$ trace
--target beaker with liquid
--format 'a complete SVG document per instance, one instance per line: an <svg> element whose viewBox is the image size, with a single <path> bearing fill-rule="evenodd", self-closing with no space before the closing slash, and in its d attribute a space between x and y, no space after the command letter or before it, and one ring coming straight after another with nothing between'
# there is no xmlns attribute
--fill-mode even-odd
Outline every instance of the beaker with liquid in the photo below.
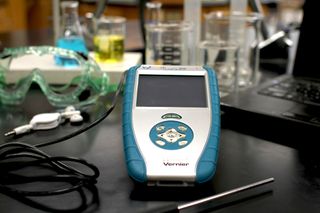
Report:
<svg viewBox="0 0 320 213"><path fill-rule="evenodd" d="M261 18L260 14L252 13L245 14L239 13L229 14L219 11L205 15L205 40L199 44L199 59L198 64L211 66L216 71L219 83L220 95L224 96L239 89L246 88L256 83L259 66L259 50L258 45L262 39L260 30Z"/></svg>
<svg viewBox="0 0 320 213"><path fill-rule="evenodd" d="M222 97L227 95L232 92L237 90L238 72L238 55L239 47L235 43L231 43L207 41L204 41L199 44L198 49L198 57L200 61L198 65L204 65L209 66L215 70L217 76L219 87L220 96Z"/></svg>
<svg viewBox="0 0 320 213"><path fill-rule="evenodd" d="M195 51L191 49L191 42L192 24L188 22L180 21L176 21L172 22L161 22L154 24L148 24L145 26L146 30L146 63L152 65L191 65L191 51Z"/></svg>
<svg viewBox="0 0 320 213"><path fill-rule="evenodd" d="M96 31L93 39L94 49L94 56L97 62L102 63L111 63L120 62L123 60L124 52L124 45L126 29L126 20L124 17L116 16L105 16L97 20L96 27Z"/></svg>

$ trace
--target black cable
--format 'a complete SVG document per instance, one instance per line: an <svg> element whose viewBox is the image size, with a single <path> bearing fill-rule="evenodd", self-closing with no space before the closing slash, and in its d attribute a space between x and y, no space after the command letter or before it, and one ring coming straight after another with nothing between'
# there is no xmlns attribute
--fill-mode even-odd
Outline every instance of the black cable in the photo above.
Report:
<svg viewBox="0 0 320 213"><path fill-rule="evenodd" d="M112 112L115 107L122 90L125 81L126 71L122 76L111 104L106 110L103 115L88 125L70 134L60 138L35 145L17 142L10 142L0 145L0 192L32 207L51 212L81 212L91 207L99 205L99 199L97 190L95 184L100 173L97 167L82 159L72 157L60 156L53 157L40 150L39 148L57 143L71 138L82 133L96 125L102 121ZM59 209L48 206L29 197L52 196L71 193L78 193L80 197L81 202L79 206L69 209ZM51 183L65 183L65 185L52 189L52 184L50 184L51 189L28 190L22 188L23 184L33 184L37 185L38 182ZM79 164L86 169L86 173L65 163ZM26 175L23 173L30 168L32 168L32 175ZM92 194L90 202L84 190ZM88 170L92 172L88 174Z"/></svg>
<svg viewBox="0 0 320 213"><path fill-rule="evenodd" d="M47 211L54 212L79 212L85 210L94 204L98 204L98 197L95 185L97 179L100 173L97 167L82 159L71 157L60 156L52 157L34 146L28 144L17 142L12 142L0 145L0 192L4 194L36 208ZM63 194L72 193L75 192L79 194L81 202L79 206L69 209L57 209L31 199L30 197L49 196L53 196ZM30 184L33 184L39 188L38 184L39 182L46 183L59 183L59 187L53 188L52 184L43 186L40 189L27 190L30 186ZM66 164L66 162L79 164L86 171L82 171ZM85 189L93 194L90 203L84 190ZM26 175L25 174L30 167L32 170L32 174ZM26 189L22 189L24 188L22 184L28 184ZM60 184L65 183L62 187Z"/></svg>
<svg viewBox="0 0 320 213"><path fill-rule="evenodd" d="M53 208L53 207L42 202L39 202L26 196L21 195L14 193L10 190L8 191L1 189L0 189L2 193L12 198L32 207L35 208L45 211L49 212L68 213L77 213L85 211L90 212L90 209L93 209L98 207L100 202L99 200L98 193L97 189L95 185L87 185L75 191L79 194L81 200L80 204L76 207L68 209L61 209ZM88 200L85 194L87 193L83 190L83 188L92 194L92 199Z"/></svg>

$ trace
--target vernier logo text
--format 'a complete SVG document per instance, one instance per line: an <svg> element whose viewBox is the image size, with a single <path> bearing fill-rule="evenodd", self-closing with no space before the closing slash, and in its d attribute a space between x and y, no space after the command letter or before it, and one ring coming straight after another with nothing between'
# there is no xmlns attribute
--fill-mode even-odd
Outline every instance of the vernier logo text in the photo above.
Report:
<svg viewBox="0 0 320 213"><path fill-rule="evenodd" d="M162 163L166 166L187 166L190 164L188 163L181 163L183 162L175 163L168 162L164 162Z"/></svg>

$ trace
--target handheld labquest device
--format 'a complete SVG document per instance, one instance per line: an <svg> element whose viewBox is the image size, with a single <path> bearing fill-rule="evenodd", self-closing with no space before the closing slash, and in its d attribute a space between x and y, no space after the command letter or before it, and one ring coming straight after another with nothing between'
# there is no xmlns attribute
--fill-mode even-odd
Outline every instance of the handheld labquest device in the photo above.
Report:
<svg viewBox="0 0 320 213"><path fill-rule="evenodd" d="M170 66L142 65L128 69L125 87L123 105L123 133L125 156L129 175L136 181L152 185L171 184L186 185L207 182L213 177L216 169L220 131L220 103L217 79L214 71L208 67L192 66Z"/></svg>

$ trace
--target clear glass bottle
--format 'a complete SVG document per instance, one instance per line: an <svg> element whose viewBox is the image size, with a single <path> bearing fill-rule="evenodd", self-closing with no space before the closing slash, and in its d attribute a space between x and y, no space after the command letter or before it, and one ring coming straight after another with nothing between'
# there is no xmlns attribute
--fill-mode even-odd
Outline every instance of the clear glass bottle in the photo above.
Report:
<svg viewBox="0 0 320 213"><path fill-rule="evenodd" d="M161 20L161 11L162 3L160 2L147 2L145 6L146 8L145 24L158 24Z"/></svg>
<svg viewBox="0 0 320 213"><path fill-rule="evenodd" d="M60 35L56 42L56 46L59 47L79 52L87 56L88 52L85 42L84 37L80 23L78 13L78 9L79 3L75 1L65 1L61 3L62 15L62 26L60 29ZM77 66L78 62L73 59L61 57L56 56L55 58L56 64L64 66Z"/></svg>

